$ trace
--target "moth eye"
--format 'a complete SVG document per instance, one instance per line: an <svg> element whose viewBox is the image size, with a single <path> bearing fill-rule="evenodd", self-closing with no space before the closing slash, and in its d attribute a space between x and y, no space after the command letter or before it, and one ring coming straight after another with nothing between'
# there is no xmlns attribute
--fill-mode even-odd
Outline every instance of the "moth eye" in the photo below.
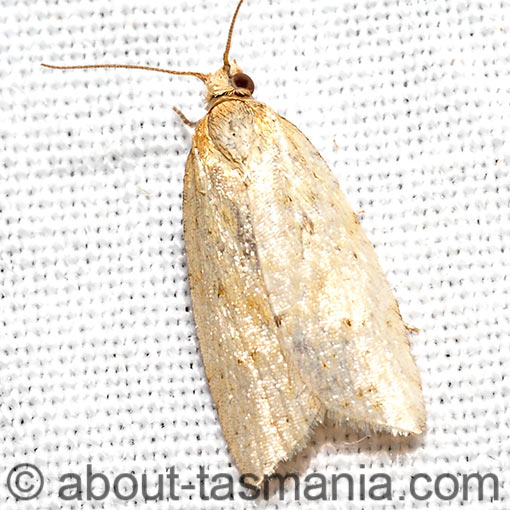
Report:
<svg viewBox="0 0 510 510"><path fill-rule="evenodd" d="M236 89L247 89L250 93L254 93L255 86L253 80L247 75L243 73L236 73L232 78L232 82Z"/></svg>

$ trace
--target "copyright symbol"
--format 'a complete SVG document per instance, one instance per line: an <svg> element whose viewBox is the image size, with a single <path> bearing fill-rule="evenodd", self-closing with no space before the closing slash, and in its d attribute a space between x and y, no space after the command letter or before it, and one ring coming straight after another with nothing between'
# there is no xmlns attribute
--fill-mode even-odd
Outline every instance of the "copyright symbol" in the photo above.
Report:
<svg viewBox="0 0 510 510"><path fill-rule="evenodd" d="M15 466L11 469L7 477L7 487L10 493L18 500L30 500L36 498L41 493L44 483L43 475L39 469L34 464L24 463Z"/></svg>

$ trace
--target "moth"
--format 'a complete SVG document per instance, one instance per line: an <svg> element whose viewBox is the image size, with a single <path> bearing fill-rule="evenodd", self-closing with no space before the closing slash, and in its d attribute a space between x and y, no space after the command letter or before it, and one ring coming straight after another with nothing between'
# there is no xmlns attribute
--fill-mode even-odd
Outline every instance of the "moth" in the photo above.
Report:
<svg viewBox="0 0 510 510"><path fill-rule="evenodd" d="M339 425L349 425L367 433L373 431L398 435L421 434L425 426L425 410L419 374L410 349L406 324L373 248L329 167L305 135L294 125L267 106L253 99L254 83L229 56L233 29L243 0L239 1L231 23L221 69L211 74L126 65L47 66L59 69L115 67L156 71L199 78L206 86L207 114L197 123L185 171L183 201L183 225L193 311L205 370L228 447L240 471L264 478L305 446L313 430L327 416Z"/></svg>

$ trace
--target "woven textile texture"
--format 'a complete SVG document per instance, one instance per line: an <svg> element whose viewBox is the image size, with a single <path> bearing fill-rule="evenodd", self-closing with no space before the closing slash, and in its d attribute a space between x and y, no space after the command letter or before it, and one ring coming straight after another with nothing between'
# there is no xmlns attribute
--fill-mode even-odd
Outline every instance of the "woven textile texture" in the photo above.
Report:
<svg viewBox="0 0 510 510"><path fill-rule="evenodd" d="M192 78L129 70L56 71L42 68L39 64L126 63L208 72L219 69L234 1L2 0L0 12L0 144L2 161L0 179L0 509L205 508L436 509L441 508L510 509L509 269L510 243L510 3L505 0L341 0L245 0L234 34L232 55L256 83L255 96L297 125L312 141L330 165L355 210L364 210L361 222L394 289L405 321L421 330L409 338L422 378L428 417L426 434L416 439L369 438L327 425L318 429L308 447L283 469L299 472L302 484L297 502L292 479L286 483L282 500L272 485L268 500L244 501L207 385L193 323L184 254L181 207L183 172L193 133L170 108L175 105L194 121L203 115L203 84ZM383 473L392 479L392 500L373 501L371 475ZM145 499L141 489L145 475L148 495L158 495L159 475L172 477L171 467L179 477L174 495L166 477L161 500ZM14 466L25 462L38 466L45 484L34 500L17 500L13 494L27 498L36 488L38 474ZM304 494L305 479L314 472L326 479L326 496L317 489ZM353 475L354 492L350 500L345 479L335 496L332 476L343 472ZM110 493L98 477L89 485L96 499L87 498L87 468L108 478ZM233 499L228 499L227 476L211 481L219 472L235 478ZM486 475L482 502L473 473ZM66 501L60 493L63 485L74 486L74 499ZM416 485L418 500L410 493L412 475L425 474ZM77 494L76 477L60 478L69 472L81 476L81 494ZM205 475L202 496L197 476L202 465ZM126 474L114 489L115 476ZM491 486L497 476L498 494ZM190 481L196 488L180 489Z"/></svg>

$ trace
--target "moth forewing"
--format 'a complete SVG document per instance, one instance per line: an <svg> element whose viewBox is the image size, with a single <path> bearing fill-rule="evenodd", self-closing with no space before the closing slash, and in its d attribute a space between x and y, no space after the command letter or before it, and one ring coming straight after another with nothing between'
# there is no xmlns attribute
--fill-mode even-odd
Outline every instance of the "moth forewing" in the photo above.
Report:
<svg viewBox="0 0 510 510"><path fill-rule="evenodd" d="M256 248L249 219L249 206L246 188L241 175L233 171L231 165L225 165L225 156L215 150L213 139L207 138L207 118L199 122L186 168L184 187L183 215L186 251L194 315L200 341L200 348L211 391L217 406L223 431L230 450L241 472L261 476L272 473L279 462L289 457L296 450L304 446L313 423L322 417L320 400L305 389L299 373L291 371L280 350L277 335L277 325L265 294L265 287L257 259L253 254ZM231 108L231 103L224 103L224 107ZM199 146L195 145L195 140L200 140Z"/></svg>

